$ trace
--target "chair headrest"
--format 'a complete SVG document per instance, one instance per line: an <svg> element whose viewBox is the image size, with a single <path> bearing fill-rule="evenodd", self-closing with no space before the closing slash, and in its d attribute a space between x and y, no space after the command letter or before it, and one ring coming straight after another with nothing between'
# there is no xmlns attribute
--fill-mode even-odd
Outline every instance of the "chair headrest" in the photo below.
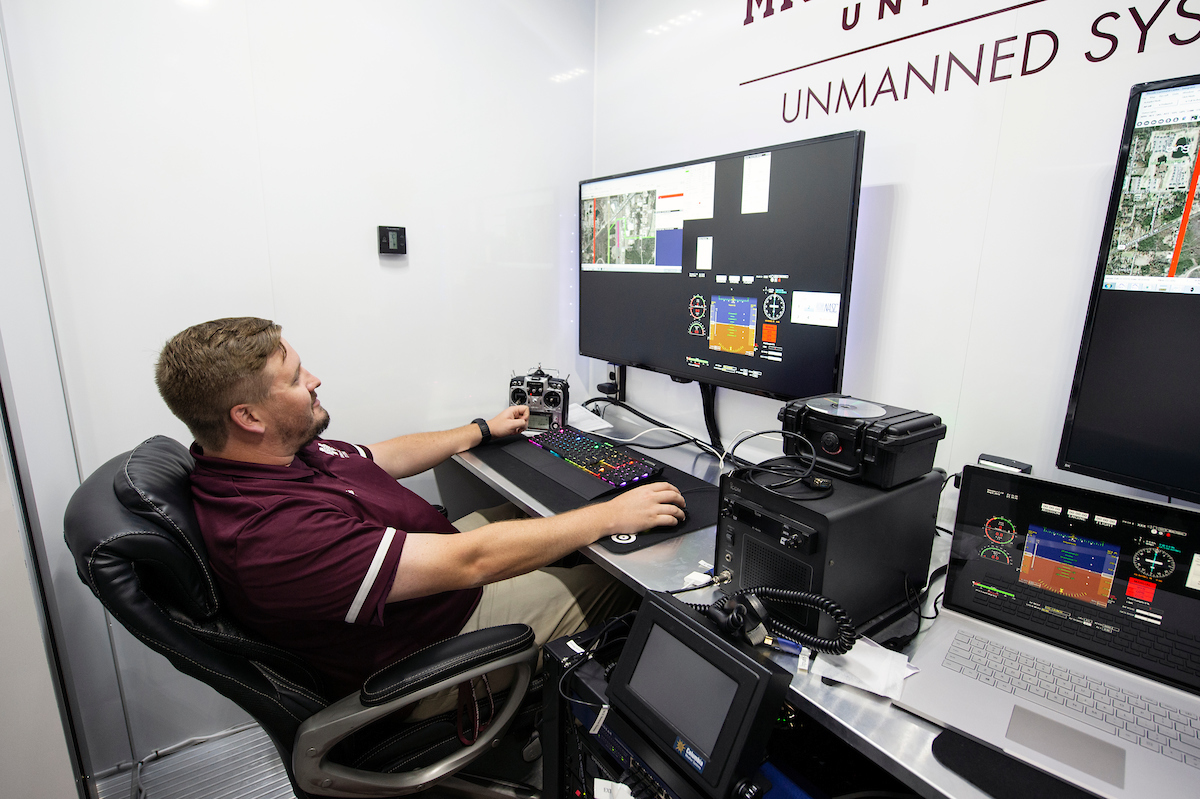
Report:
<svg viewBox="0 0 1200 799"><path fill-rule="evenodd" d="M107 603L105 582L124 582L122 563L131 563L143 568L142 580L153 580L163 590L167 590L188 616L204 619L218 610L218 597L207 563L207 554L191 502L190 475L195 463L187 449L171 438L157 435L101 466L79 487L67 507L64 533L82 579Z"/></svg>
<svg viewBox="0 0 1200 799"><path fill-rule="evenodd" d="M154 523L166 526L174 530L201 553L205 552L191 498L190 475L196 464L190 453L180 442L164 436L155 436L145 441L127 454L119 471L114 475L113 486L117 499L132 512Z"/></svg>

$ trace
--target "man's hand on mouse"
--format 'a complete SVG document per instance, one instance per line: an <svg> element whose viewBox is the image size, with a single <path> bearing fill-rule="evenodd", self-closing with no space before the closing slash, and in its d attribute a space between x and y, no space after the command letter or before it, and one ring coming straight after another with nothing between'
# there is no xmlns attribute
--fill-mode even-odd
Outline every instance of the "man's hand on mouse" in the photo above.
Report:
<svg viewBox="0 0 1200 799"><path fill-rule="evenodd" d="M685 501L679 490L669 483L659 482L634 488L600 505L609 511L608 525L603 535L635 534L655 527L679 525L685 518Z"/></svg>

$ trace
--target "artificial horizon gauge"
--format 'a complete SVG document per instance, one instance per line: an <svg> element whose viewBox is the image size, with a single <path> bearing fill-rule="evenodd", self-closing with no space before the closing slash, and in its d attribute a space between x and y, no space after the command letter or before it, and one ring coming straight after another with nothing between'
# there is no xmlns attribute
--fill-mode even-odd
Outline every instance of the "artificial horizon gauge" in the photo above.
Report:
<svg viewBox="0 0 1200 799"><path fill-rule="evenodd" d="M1162 579L1173 573L1176 564L1173 557L1166 552L1156 547L1146 547L1136 551L1133 556L1133 564L1136 570L1145 576L1157 579Z"/></svg>
<svg viewBox="0 0 1200 799"><path fill-rule="evenodd" d="M689 312L694 319L701 319L705 314L707 310L707 305L703 296L699 295L694 295L691 299L689 305Z"/></svg>
<svg viewBox="0 0 1200 799"><path fill-rule="evenodd" d="M980 557L996 562L1008 565L1012 565L1012 559L1010 554L1005 550L995 546L987 546L980 550Z"/></svg>
<svg viewBox="0 0 1200 799"><path fill-rule="evenodd" d="M820 413L831 416L866 419L883 416L888 412L885 408L872 402L846 397L819 397L805 401L805 405L809 408Z"/></svg>
<svg viewBox="0 0 1200 799"><path fill-rule="evenodd" d="M1004 517L997 516L991 518L985 523L984 528L985 535L992 541L998 544L1005 545L1009 544L1014 540L1016 533L1016 528L1013 522Z"/></svg>
<svg viewBox="0 0 1200 799"><path fill-rule="evenodd" d="M786 304L782 296L775 293L771 293L764 298L763 307L763 311L766 318L772 321L779 321L784 315L786 308Z"/></svg>

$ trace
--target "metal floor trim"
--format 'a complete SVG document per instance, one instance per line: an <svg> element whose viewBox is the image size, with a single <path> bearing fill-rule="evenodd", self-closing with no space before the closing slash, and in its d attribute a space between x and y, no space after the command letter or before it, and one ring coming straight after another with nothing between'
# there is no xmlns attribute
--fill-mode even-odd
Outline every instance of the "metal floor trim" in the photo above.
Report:
<svg viewBox="0 0 1200 799"><path fill-rule="evenodd" d="M194 745L145 764L141 771L142 799L296 799L277 750L261 727L255 726L224 737ZM130 799L132 773L125 771L96 781L98 799Z"/></svg>

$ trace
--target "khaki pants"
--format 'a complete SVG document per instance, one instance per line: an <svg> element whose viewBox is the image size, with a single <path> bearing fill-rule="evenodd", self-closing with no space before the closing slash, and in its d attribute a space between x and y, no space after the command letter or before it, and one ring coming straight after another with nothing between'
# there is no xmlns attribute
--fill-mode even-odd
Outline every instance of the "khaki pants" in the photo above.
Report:
<svg viewBox="0 0 1200 799"><path fill-rule="evenodd" d="M538 646L561 637L579 632L637 607L638 596L597 566L588 564L571 568L547 567L506 580L484 586L478 606L459 632L464 633L493 626L518 622L527 624L533 629ZM454 709L458 691L451 689L427 698L419 703L411 718L422 719ZM465 526L473 517L482 516L483 522L474 526L516 517L498 509L488 509L468 515L454 524L461 532L474 527ZM512 669L497 671L488 677L492 690L503 690L511 679Z"/></svg>

